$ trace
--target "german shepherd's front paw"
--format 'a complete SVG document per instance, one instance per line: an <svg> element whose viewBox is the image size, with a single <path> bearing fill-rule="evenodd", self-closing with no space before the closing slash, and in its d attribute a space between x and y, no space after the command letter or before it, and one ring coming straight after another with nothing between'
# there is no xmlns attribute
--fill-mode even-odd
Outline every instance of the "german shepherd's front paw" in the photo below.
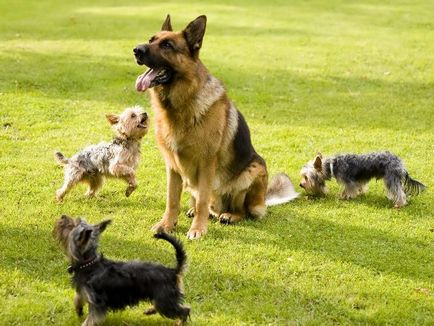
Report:
<svg viewBox="0 0 434 326"><path fill-rule="evenodd" d="M204 235L205 235L207 231L207 226L200 228L195 227L191 227L187 234L187 238L190 240L194 240L198 239Z"/></svg>
<svg viewBox="0 0 434 326"><path fill-rule="evenodd" d="M150 230L156 233L162 232L171 233L173 230L176 224L170 223L167 220L163 219L161 221L154 225Z"/></svg>

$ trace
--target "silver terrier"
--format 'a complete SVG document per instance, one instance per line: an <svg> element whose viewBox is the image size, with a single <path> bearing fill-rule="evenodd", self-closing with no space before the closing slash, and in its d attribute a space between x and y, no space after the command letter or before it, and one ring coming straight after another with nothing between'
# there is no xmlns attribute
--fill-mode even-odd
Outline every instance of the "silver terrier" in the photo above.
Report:
<svg viewBox="0 0 434 326"><path fill-rule="evenodd" d="M336 178L337 182L343 185L344 189L341 195L342 199L352 199L364 193L368 190L368 183L372 178L383 179L388 192L387 196L393 203L395 208L399 208L407 205L407 195L417 195L426 188L426 186L410 177L401 160L395 155L387 151L383 152L377 152L360 155L352 154L345 154L323 159L322 155L318 154L314 160L310 161L301 170L301 178L300 187L304 188L308 195L317 196L323 196L328 192L324 181Z"/></svg>
<svg viewBox="0 0 434 326"><path fill-rule="evenodd" d="M148 131L148 117L141 107L137 106L126 109L121 115L107 114L106 117L116 133L116 137L110 142L102 142L96 145L90 145L70 158L66 158L61 152L55 152L55 158L60 164L64 165L64 183L62 187L56 191L56 197L58 201L62 201L64 197L71 188L79 182L83 182L87 183L89 187L86 195L90 197L94 196L101 187L105 176L110 176L124 179L128 184L125 194L128 198L137 186L135 172L140 159L140 144L141 140Z"/></svg>

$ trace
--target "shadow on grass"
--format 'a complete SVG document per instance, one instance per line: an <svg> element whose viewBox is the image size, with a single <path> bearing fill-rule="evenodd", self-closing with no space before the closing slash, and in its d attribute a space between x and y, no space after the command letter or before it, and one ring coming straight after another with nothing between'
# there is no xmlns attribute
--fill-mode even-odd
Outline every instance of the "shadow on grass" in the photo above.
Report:
<svg viewBox="0 0 434 326"><path fill-rule="evenodd" d="M405 236L399 237L380 230L360 226L344 225L318 218L312 219L293 214L289 211L286 215L294 217L289 219L288 231L282 232L282 224L269 222L265 228L261 222L248 223L248 228L269 234L268 239L275 246L284 249L305 251L317 255L321 255L334 261L344 262L356 265L378 274L385 273L408 279L430 283L434 277L434 271L430 262L434 260L433 245L427 245L427 242L416 240ZM248 233L238 232L239 241L254 244L258 243L254 233ZM267 215L267 219L273 219L273 213ZM213 230L218 233L225 231Z"/></svg>
<svg viewBox="0 0 434 326"><path fill-rule="evenodd" d="M231 93L243 99L237 105L242 112L260 112L260 121L284 126L304 126L317 125L322 127L363 129L367 125L373 128L384 128L410 133L430 128L431 108L424 104L431 96L431 86L424 83L416 82L390 81L352 77L323 76L320 80L299 75L287 70L272 69L264 80L255 72L247 68L222 66L217 62L211 60L211 67L219 67L219 75L223 76ZM4 78L0 85L2 92L15 94L19 93L36 92L53 99L70 100L89 100L109 102L120 106L130 102L147 103L148 100L134 90L134 81L143 69L135 66L131 53L125 53L125 59L94 57L72 54L60 56L29 52L17 52L14 64L5 65L3 71ZM413 100L416 95L420 102L418 107L409 108L390 104L390 98L405 104L410 100L409 95ZM416 119L403 119L410 108L417 115ZM345 111L337 114L336 102L345 107ZM301 104L293 102L294 98L302 98ZM351 96L349 90L360 94L356 97ZM268 84L266 89L258 85L262 83ZM378 97L379 90L387 97ZM35 63L40 65L39 69L34 68ZM8 54L2 58L10 58ZM279 120L278 116L286 116ZM256 119L249 116L248 120ZM16 108L21 111L26 108ZM294 113L288 115L288 110ZM333 95L323 96L329 93Z"/></svg>

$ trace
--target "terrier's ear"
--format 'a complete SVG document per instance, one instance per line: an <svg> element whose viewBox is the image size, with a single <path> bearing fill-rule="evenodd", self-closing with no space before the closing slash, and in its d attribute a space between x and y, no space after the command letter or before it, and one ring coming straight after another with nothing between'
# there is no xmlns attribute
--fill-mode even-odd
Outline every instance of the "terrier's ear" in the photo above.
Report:
<svg viewBox="0 0 434 326"><path fill-rule="evenodd" d="M322 160L323 157L321 153L319 152L318 151L317 156L319 156Z"/></svg>
<svg viewBox="0 0 434 326"><path fill-rule="evenodd" d="M322 170L322 158L318 155L317 155L314 162L314 168L319 172L323 171Z"/></svg>
<svg viewBox="0 0 434 326"><path fill-rule="evenodd" d="M183 32L184 37L186 40L192 54L195 57L202 45L202 41L205 33L207 19L205 15L201 15L187 25Z"/></svg>
<svg viewBox="0 0 434 326"><path fill-rule="evenodd" d="M79 244L82 246L86 245L86 244L89 240L92 233L92 229L85 229L80 232L78 240Z"/></svg>
<svg viewBox="0 0 434 326"><path fill-rule="evenodd" d="M119 122L119 116L115 114L106 114L106 117L110 124L113 125Z"/></svg>
<svg viewBox="0 0 434 326"><path fill-rule="evenodd" d="M161 31L173 31L171 23L171 18L169 14L168 14L161 28Z"/></svg>
<svg viewBox="0 0 434 326"><path fill-rule="evenodd" d="M73 221L70 217L65 214L63 214L60 219L59 221L62 223L68 223Z"/></svg>
<svg viewBox="0 0 434 326"><path fill-rule="evenodd" d="M104 230L105 230L108 225L112 223L112 220L105 220L95 226L101 234Z"/></svg>

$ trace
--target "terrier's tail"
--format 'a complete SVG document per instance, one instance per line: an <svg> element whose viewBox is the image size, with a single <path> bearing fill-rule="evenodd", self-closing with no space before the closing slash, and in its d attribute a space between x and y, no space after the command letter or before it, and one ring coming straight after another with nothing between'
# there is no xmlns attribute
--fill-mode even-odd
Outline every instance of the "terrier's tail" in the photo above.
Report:
<svg viewBox="0 0 434 326"><path fill-rule="evenodd" d="M293 200L299 196L299 193L296 192L292 183L288 175L284 173L279 173L272 178L269 185L267 190L265 202L266 206L272 206L282 204Z"/></svg>
<svg viewBox="0 0 434 326"><path fill-rule="evenodd" d="M172 244L175 249L176 253L177 265L175 268L175 271L177 275L182 275L185 270L186 267L187 257L186 253L181 242L177 239L164 232L160 232L155 234L154 233L154 237L158 239L163 239L167 241Z"/></svg>
<svg viewBox="0 0 434 326"><path fill-rule="evenodd" d="M426 186L420 182L411 178L408 173L405 175L404 182L404 190L406 195L417 195L419 194L426 189Z"/></svg>
<svg viewBox="0 0 434 326"><path fill-rule="evenodd" d="M62 153L57 151L57 152L54 153L54 157L57 162L62 165L64 165L68 164L69 161L68 158L65 157Z"/></svg>

